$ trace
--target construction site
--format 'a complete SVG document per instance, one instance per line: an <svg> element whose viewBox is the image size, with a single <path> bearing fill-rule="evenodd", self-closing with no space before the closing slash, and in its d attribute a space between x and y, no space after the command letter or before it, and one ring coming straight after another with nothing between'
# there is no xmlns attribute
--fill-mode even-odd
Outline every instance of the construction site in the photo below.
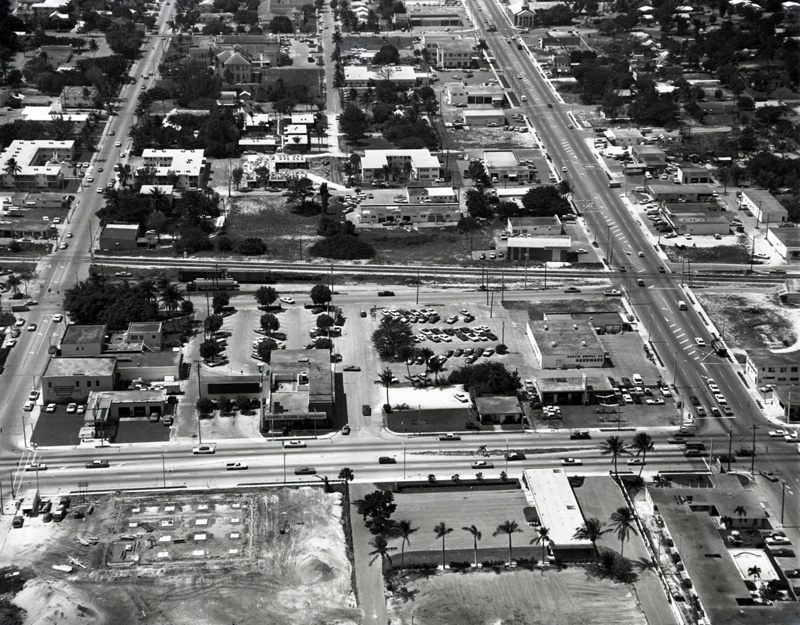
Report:
<svg viewBox="0 0 800 625"><path fill-rule="evenodd" d="M340 492L327 493L320 487L190 492L178 491L141 494L81 494L40 500L32 514L8 533L2 552L1 580L14 580L13 603L26 611L26 623L166 624L301 624L321 622L345 625L363 622L352 587L352 562ZM54 518L52 510L64 510Z"/></svg>

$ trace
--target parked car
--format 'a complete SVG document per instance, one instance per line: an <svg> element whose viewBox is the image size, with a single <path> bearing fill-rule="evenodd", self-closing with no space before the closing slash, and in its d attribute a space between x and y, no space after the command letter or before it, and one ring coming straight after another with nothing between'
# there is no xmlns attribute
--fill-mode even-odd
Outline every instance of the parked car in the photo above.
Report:
<svg viewBox="0 0 800 625"><path fill-rule="evenodd" d="M305 442L298 439L294 439L292 440L288 440L283 442L283 448L304 448L307 446Z"/></svg>
<svg viewBox="0 0 800 625"><path fill-rule="evenodd" d="M379 464L396 464L396 459L392 457L385 456L381 456L378 460Z"/></svg>
<svg viewBox="0 0 800 625"><path fill-rule="evenodd" d="M476 469L484 469L493 468L494 466L492 462L482 460L471 462L471 468Z"/></svg>
<svg viewBox="0 0 800 625"><path fill-rule="evenodd" d="M215 454L216 448L214 445L200 445L192 449L192 453L197 455L200 454Z"/></svg>
<svg viewBox="0 0 800 625"><path fill-rule="evenodd" d="M244 470L248 469L248 465L240 462L228 462L225 466L228 471L240 470Z"/></svg>
<svg viewBox="0 0 800 625"><path fill-rule="evenodd" d="M111 464L106 460L95 460L85 463L85 468L108 468Z"/></svg>
<svg viewBox="0 0 800 625"><path fill-rule="evenodd" d="M310 467L302 467L294 470L295 475L314 475L316 474L316 470L314 468Z"/></svg>

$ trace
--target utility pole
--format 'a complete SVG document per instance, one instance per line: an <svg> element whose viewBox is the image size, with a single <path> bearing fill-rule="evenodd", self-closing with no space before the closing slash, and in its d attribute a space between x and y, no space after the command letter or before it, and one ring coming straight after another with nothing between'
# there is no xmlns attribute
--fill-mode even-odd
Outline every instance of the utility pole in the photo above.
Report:
<svg viewBox="0 0 800 625"><path fill-rule="evenodd" d="M419 302L419 297L420 277L420 271L418 268L417 272L416 291L416 303L418 306Z"/></svg>
<svg viewBox="0 0 800 625"><path fill-rule="evenodd" d="M757 425L753 423L752 428L753 432L752 433L752 442L751 465L751 474L755 473L754 472L754 462L756 453L755 444L755 436Z"/></svg>
<svg viewBox="0 0 800 625"><path fill-rule="evenodd" d="M25 426L24 417L24 413L21 413L20 415L22 426L23 439L24 443L24 448L28 448ZM37 473L38 475L38 470Z"/></svg>
<svg viewBox="0 0 800 625"><path fill-rule="evenodd" d="M196 366L198 382L198 398L202 400L202 392L200 372L200 360L196 361ZM202 443L201 420L201 416L198 410L197 419L197 424L198 440L201 445Z"/></svg>
<svg viewBox="0 0 800 625"><path fill-rule="evenodd" d="M731 468L732 443L732 427L729 427L729 443L728 450L727 467L727 471L730 472Z"/></svg>

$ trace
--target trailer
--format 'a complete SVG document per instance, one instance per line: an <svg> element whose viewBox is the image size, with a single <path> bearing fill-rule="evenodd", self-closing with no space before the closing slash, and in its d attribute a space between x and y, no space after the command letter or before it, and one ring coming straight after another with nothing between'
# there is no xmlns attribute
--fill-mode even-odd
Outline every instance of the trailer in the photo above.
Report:
<svg viewBox="0 0 800 625"><path fill-rule="evenodd" d="M215 291L236 290L239 288L239 284L236 280L225 278L214 279L204 278L199 278L188 284L190 290L201 291L211 290Z"/></svg>
<svg viewBox="0 0 800 625"><path fill-rule="evenodd" d="M712 347L717 355L723 357L727 357L727 348L723 341L719 338L712 339Z"/></svg>
<svg viewBox="0 0 800 625"><path fill-rule="evenodd" d="M38 489L28 489L23 496L22 503L20 509L25 516L34 516L38 511L40 497Z"/></svg>

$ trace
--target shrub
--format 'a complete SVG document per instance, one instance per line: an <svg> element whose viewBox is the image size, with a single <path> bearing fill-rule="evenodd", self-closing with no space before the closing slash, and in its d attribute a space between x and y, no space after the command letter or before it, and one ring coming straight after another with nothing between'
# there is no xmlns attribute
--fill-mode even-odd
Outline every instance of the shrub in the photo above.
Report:
<svg viewBox="0 0 800 625"><path fill-rule="evenodd" d="M471 563L469 562L458 561L449 562L449 565L452 570L462 571L467 570L471 568Z"/></svg>
<svg viewBox="0 0 800 625"><path fill-rule="evenodd" d="M345 234L335 234L319 241L310 248L310 253L316 256L339 260L346 260L369 259L374 257L375 251L372 245L361 240L356 236Z"/></svg>
<svg viewBox="0 0 800 625"><path fill-rule="evenodd" d="M497 354L502 355L507 354L509 350L507 346L506 345L501 343L496 346L495 350Z"/></svg>
<svg viewBox="0 0 800 625"><path fill-rule="evenodd" d="M519 568L531 570L535 567L538 562L535 557L529 558L518 558L516 561Z"/></svg>
<svg viewBox="0 0 800 625"><path fill-rule="evenodd" d="M505 566L506 562L502 560L486 560L481 563L483 568L487 569L501 567Z"/></svg>
<svg viewBox="0 0 800 625"><path fill-rule="evenodd" d="M240 254L245 255L263 255L267 250L267 245L261 238L255 237L250 237L244 239L238 243L237 249Z"/></svg>

